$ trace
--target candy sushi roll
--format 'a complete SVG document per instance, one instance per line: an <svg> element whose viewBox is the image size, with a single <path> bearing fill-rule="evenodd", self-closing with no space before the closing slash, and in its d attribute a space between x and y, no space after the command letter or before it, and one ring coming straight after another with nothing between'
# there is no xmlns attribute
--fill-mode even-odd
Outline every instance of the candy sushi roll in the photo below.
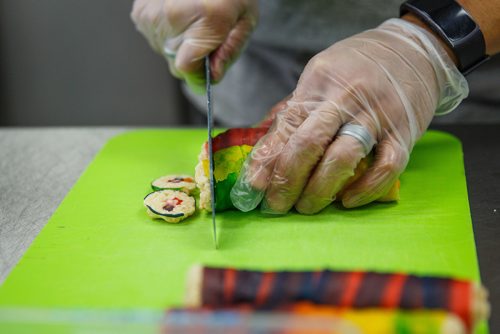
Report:
<svg viewBox="0 0 500 334"><path fill-rule="evenodd" d="M254 145L267 133L268 128L234 128L226 131L214 137L212 142L214 163L215 199L215 207L217 211L222 211L234 208L230 198L230 192L237 180L244 162L252 150ZM211 211L211 203L209 179L209 165L207 149L207 143L204 143L198 158L199 161L195 169L195 180L197 185L200 190L200 195L199 208ZM361 160L354 172L354 174L347 182L344 187L337 195L337 200L341 201L343 196L345 187L349 186L365 173L372 163L373 158L372 154L370 154ZM377 200L382 202L395 201L399 200L399 180L397 180L388 193Z"/></svg>
<svg viewBox="0 0 500 334"><path fill-rule="evenodd" d="M177 223L190 216L195 212L195 202L194 198L181 191L167 190L162 190L148 194L144 199L144 204L147 209L147 214L153 218L159 218L171 223Z"/></svg>
<svg viewBox="0 0 500 334"><path fill-rule="evenodd" d="M452 313L461 319L468 329L473 329L475 324L489 317L490 310L487 291L478 283L470 281L444 277L420 276L401 273L394 273L332 271L328 270L307 272L289 271L269 272L195 266L188 273L186 304L192 307L201 307L224 308L246 305L258 309L278 309L305 301L320 305L339 307L346 309L356 309L379 308L407 310L439 310Z"/></svg>
<svg viewBox="0 0 500 334"><path fill-rule="evenodd" d="M151 184L151 186L154 191L165 190L175 190L184 192L187 194L191 194L195 191L196 187L195 180L191 176L187 175L166 175L168 176L163 176L155 180Z"/></svg>

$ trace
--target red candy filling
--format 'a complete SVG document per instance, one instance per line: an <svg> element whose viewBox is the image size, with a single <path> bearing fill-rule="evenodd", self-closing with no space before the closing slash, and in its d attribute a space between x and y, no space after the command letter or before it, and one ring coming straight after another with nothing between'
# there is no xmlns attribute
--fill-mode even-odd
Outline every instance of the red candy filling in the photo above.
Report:
<svg viewBox="0 0 500 334"><path fill-rule="evenodd" d="M171 211L175 208L175 206L182 204L183 200L180 199L176 197L167 200L163 209L170 212Z"/></svg>
<svg viewBox="0 0 500 334"><path fill-rule="evenodd" d="M176 177L167 181L172 183L189 182L194 182L194 180L193 179L189 177L185 178L180 177Z"/></svg>

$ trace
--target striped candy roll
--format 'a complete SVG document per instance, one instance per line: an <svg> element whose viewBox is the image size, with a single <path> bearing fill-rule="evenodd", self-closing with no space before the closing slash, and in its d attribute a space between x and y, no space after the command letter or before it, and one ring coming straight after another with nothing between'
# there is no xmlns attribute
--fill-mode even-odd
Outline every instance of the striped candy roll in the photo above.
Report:
<svg viewBox="0 0 500 334"><path fill-rule="evenodd" d="M297 334L301 333L330 334L440 334L467 334L465 327L459 318L454 315L441 311L419 311L405 312L394 310L373 309L344 311L330 307L298 306L288 310L265 312L248 309L174 309L166 313L161 332L166 334L179 333L185 334L194 333L262 333Z"/></svg>
<svg viewBox="0 0 500 334"><path fill-rule="evenodd" d="M277 309L297 302L308 301L316 304L358 309L365 308L378 308L410 310L427 309L445 310L459 316L469 328L478 321L488 318L489 308L486 291L482 286L469 281L445 278L417 276L399 273L345 272L327 270L310 272L293 272L289 271L269 272L204 267L194 266L188 276L187 304L191 306L200 306L218 308L246 305L257 309L268 310Z"/></svg>

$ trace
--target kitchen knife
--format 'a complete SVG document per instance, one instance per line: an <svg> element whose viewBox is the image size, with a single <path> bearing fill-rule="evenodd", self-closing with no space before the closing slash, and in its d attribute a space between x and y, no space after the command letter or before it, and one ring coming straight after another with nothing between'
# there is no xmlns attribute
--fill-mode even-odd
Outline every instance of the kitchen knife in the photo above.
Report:
<svg viewBox="0 0 500 334"><path fill-rule="evenodd" d="M217 250L217 233L215 203L214 173L214 162L213 157L212 138L213 118L212 111L213 111L211 91L211 78L210 59L208 55L205 58L206 91L207 107L207 112L208 148L209 170L210 192L211 198L212 220L212 225L214 245Z"/></svg>

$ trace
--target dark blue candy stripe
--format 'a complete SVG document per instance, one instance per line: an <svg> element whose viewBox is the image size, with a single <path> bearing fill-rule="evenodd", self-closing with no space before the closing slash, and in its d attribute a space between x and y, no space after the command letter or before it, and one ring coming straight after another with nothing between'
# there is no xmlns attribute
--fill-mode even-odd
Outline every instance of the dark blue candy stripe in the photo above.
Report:
<svg viewBox="0 0 500 334"><path fill-rule="evenodd" d="M403 309L413 309L422 308L423 304L423 294L422 279L418 277L414 276L409 276L405 282L402 293L400 302L399 307Z"/></svg>
<svg viewBox="0 0 500 334"><path fill-rule="evenodd" d="M298 301L303 300L300 295L302 286L304 285L303 279L305 275L301 272L286 272L286 283L283 287L283 293L281 297L282 301Z"/></svg>
<svg viewBox="0 0 500 334"><path fill-rule="evenodd" d="M349 275L348 273L340 272L328 271L327 282L325 289L321 291L323 304L331 305L336 306L340 305L346 286Z"/></svg>
<svg viewBox="0 0 500 334"><path fill-rule="evenodd" d="M425 308L440 309L447 309L447 304L449 297L450 284L450 280L440 278L422 277L423 289L423 303Z"/></svg>
<svg viewBox="0 0 500 334"><path fill-rule="evenodd" d="M297 294L298 299L302 301L314 301L316 297L316 291L314 283L314 273L312 272L304 272L302 273L301 274L301 279L299 288Z"/></svg>
<svg viewBox="0 0 500 334"><path fill-rule="evenodd" d="M237 303L248 303L252 302L256 300L257 293L262 281L263 276L264 276L263 272L249 271L245 270L243 271L239 271L237 277L235 289L234 300Z"/></svg>
<svg viewBox="0 0 500 334"><path fill-rule="evenodd" d="M276 272L276 274L273 282L273 286L270 294L267 300L264 304L263 309L271 309L288 303L286 302L291 302L283 299L283 295L285 290L285 285L287 284L287 280L288 272Z"/></svg>
<svg viewBox="0 0 500 334"><path fill-rule="evenodd" d="M361 285L358 290L354 302L353 307L357 308L376 307L380 305L381 301L385 288L390 280L392 274L381 274L377 273L367 272L364 276Z"/></svg>
<svg viewBox="0 0 500 334"><path fill-rule="evenodd" d="M327 297L327 291L329 284L331 280L332 272L328 270L326 270L321 272L321 275L317 284L313 295L311 299L314 303L319 304L328 304Z"/></svg>
<svg viewBox="0 0 500 334"><path fill-rule="evenodd" d="M224 270L217 269L213 268L209 268L205 267L203 270L202 289L202 305L212 307L220 307L224 306Z"/></svg>

